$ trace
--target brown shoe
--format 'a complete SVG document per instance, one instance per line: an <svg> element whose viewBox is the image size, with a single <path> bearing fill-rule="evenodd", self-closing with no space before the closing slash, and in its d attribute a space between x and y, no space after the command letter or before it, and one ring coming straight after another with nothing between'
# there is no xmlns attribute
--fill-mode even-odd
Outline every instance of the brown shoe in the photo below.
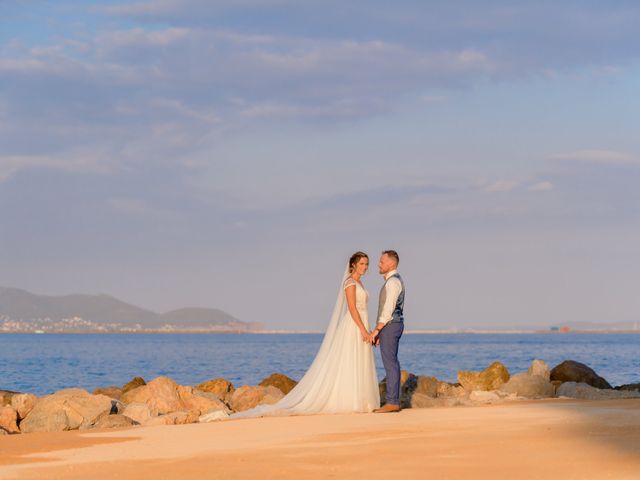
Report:
<svg viewBox="0 0 640 480"><path fill-rule="evenodd" d="M384 406L378 409L373 410L373 413L389 413L398 412L401 410L399 405L387 404L384 405Z"/></svg>

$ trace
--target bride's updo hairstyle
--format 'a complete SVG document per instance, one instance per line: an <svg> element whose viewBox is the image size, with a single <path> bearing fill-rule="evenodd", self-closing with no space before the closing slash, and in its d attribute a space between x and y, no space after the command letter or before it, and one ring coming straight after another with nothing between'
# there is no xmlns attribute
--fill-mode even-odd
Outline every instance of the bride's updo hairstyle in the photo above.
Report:
<svg viewBox="0 0 640 480"><path fill-rule="evenodd" d="M350 257L349 262L349 274L353 273L355 266L362 258L366 258L367 259L369 258L367 254L363 252L359 251L357 251Z"/></svg>

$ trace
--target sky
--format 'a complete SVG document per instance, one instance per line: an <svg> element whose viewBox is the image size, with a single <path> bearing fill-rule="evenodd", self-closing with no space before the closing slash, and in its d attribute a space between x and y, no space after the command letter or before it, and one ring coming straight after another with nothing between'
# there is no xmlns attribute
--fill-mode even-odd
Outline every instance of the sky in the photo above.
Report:
<svg viewBox="0 0 640 480"><path fill-rule="evenodd" d="M0 0L0 284L41 294L104 293L158 312L189 306L220 308L245 321L257 321L272 329L322 330L330 317L347 257L358 249L371 254L371 269L363 280L370 293L370 314L375 315L381 279L376 267L381 250L397 249L406 289L405 317L407 329L548 326L572 322L632 322L640 320L640 134L640 43L637 39L640 5L634 1L350 1L232 0L78 1Z"/></svg>

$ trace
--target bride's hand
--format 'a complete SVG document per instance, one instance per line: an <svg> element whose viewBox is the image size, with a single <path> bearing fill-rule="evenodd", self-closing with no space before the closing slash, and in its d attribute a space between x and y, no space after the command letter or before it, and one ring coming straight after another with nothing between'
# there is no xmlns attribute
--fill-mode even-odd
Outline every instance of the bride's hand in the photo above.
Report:
<svg viewBox="0 0 640 480"><path fill-rule="evenodd" d="M362 329L361 332L362 337L363 341L367 343L371 343L372 339L371 335L366 329Z"/></svg>

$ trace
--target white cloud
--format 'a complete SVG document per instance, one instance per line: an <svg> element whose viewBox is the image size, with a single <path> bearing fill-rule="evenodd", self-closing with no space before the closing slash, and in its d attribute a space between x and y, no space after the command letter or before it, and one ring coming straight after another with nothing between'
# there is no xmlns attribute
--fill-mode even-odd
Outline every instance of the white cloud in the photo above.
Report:
<svg viewBox="0 0 640 480"><path fill-rule="evenodd" d="M527 190L535 192L547 191L552 190L554 187L553 183L549 181L542 181L537 183L536 183L529 186Z"/></svg>

